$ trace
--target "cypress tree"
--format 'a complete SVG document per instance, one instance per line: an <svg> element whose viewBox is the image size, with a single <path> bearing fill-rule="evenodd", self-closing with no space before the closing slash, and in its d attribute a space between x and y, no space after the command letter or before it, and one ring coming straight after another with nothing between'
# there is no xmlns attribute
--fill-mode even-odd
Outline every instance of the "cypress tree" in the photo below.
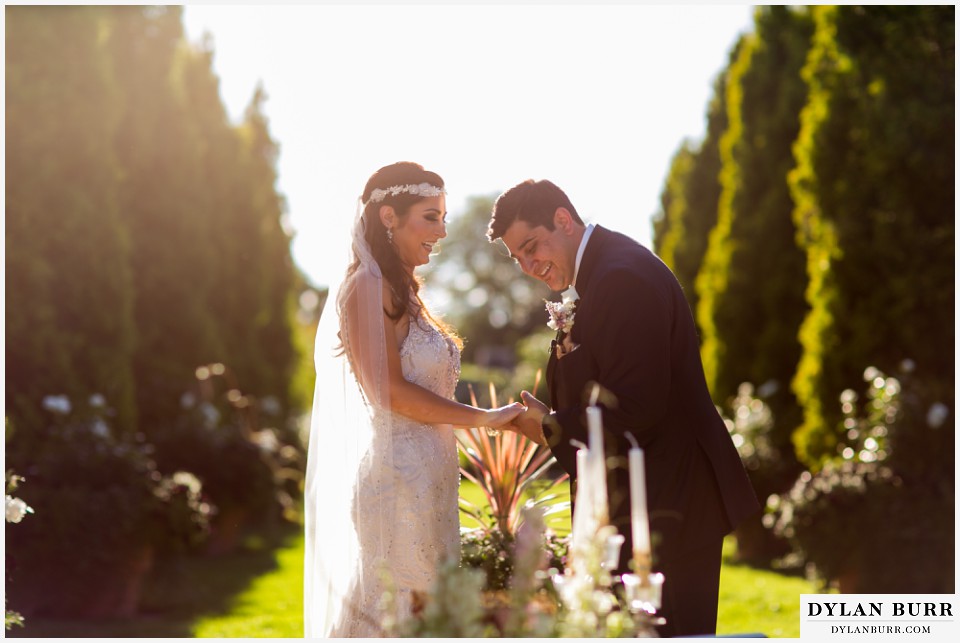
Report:
<svg viewBox="0 0 960 643"><path fill-rule="evenodd" d="M717 224L711 234L696 286L700 298L697 311L703 334L702 354L709 387L719 405L731 401L744 381L754 383L775 418L764 436L754 436L767 446L751 445L761 456L748 459L748 472L760 498L787 490L800 469L790 439L801 412L789 388L801 351L796 335L805 309L803 253L796 243L787 175L794 165L791 149L799 128L799 113L806 99L806 86L799 75L809 47L813 24L806 9L763 7L755 12L755 32L745 39L728 73L726 102L729 125L719 144L721 165ZM738 556L760 565L785 552L785 546L772 539L758 518L737 528Z"/></svg>
<svg viewBox="0 0 960 643"><path fill-rule="evenodd" d="M800 354L797 332L804 314L804 256L797 244L792 217L793 205L786 177L794 165L791 148L799 129L799 113L806 100L806 86L800 76L812 34L812 22L806 10L778 6L758 9L756 16L756 32L747 40L730 72L727 97L730 125L721 142L722 169L718 224L710 236L709 247L697 285L701 297L697 316L704 331L703 356L709 386L716 400L723 401L735 395L740 383L747 381L766 386L767 401L777 421L777 445L790 452L790 435L799 422L799 409L789 388Z"/></svg>
<svg viewBox="0 0 960 643"><path fill-rule="evenodd" d="M950 6L896 7L816 7L814 47L803 73L811 90L795 152L799 164L790 181L796 205L794 217L807 258L809 312L800 331L803 354L793 387L803 406L804 422L793 438L800 456L810 467L818 467L842 448L840 392L857 386L867 365L894 374L905 358L915 362L918 375L952 407L954 380L954 161L954 8Z"/></svg>
<svg viewBox="0 0 960 643"><path fill-rule="evenodd" d="M661 195L661 211L655 223L654 238L654 249L661 258L674 272L682 286L692 310L696 311L699 299L695 286L697 276L700 272L710 233L716 224L720 189L720 165L719 142L728 125L728 120L725 96L730 65L735 61L743 42L742 36L732 49L727 67L717 76L707 114L707 128L704 140L697 146L688 141L684 142L673 158L667 182Z"/></svg>
<svg viewBox="0 0 960 643"><path fill-rule="evenodd" d="M259 355L256 374L250 383L258 394L275 396L286 410L293 404L299 406L307 400L292 398L291 382L301 356L293 341L293 324L297 306L294 296L296 274L290 252L290 236L283 226L286 209L285 201L276 189L278 146L271 136L263 107L267 97L262 88L257 88L239 131L242 140L244 184L247 188L251 213L258 225L259 238L257 251L259 270L255 271L259 310L252 322L255 342Z"/></svg>
<svg viewBox="0 0 960 643"><path fill-rule="evenodd" d="M44 395L68 394L76 410L85 406L90 395L103 394L121 430L132 430L136 419L131 362L135 338L132 312L133 294L129 264L129 246L118 208L119 169L112 145L118 124L117 91L110 60L103 45L110 27L104 7L17 6L6 9L6 266L7 308L6 312L7 410L15 429L29 430L44 420L39 410Z"/></svg>
<svg viewBox="0 0 960 643"><path fill-rule="evenodd" d="M186 102L182 85L183 57L191 55L184 39L180 7L114 6L110 49L123 97L123 115L116 139L116 151L123 170L120 197L123 221L130 234L132 249L130 258L135 287L135 322L140 335L134 361L140 427L150 435L169 426L180 411L179 396L191 384L196 367L213 358L216 342L213 324L206 309L209 286L206 244L210 233L206 225L207 189L200 172L202 134L197 106Z"/></svg>

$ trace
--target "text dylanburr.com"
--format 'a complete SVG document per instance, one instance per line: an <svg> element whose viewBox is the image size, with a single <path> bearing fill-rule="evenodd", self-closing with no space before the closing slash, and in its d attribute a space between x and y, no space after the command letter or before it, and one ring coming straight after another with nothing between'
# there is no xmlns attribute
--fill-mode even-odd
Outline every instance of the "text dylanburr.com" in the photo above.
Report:
<svg viewBox="0 0 960 643"><path fill-rule="evenodd" d="M956 641L960 630L957 623L958 613L956 594L801 594L800 638L845 640L881 638L906 641L923 639Z"/></svg>

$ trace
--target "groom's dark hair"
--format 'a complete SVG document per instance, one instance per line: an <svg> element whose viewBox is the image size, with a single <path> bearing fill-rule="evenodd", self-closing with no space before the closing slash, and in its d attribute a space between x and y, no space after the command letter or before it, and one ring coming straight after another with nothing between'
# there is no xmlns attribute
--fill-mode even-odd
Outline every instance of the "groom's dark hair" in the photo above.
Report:
<svg viewBox="0 0 960 643"><path fill-rule="evenodd" d="M554 228L553 219L557 208L562 207L570 212L575 223L584 224L566 194L557 186L548 180L536 181L529 179L502 193L495 202L487 235L491 242L502 237L510 226L517 220L524 221L533 227L544 226L551 232Z"/></svg>

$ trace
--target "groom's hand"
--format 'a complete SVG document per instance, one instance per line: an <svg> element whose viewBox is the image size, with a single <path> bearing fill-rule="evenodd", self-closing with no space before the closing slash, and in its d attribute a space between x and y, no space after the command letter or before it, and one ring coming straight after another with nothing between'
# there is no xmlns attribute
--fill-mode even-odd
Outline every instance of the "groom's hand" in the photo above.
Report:
<svg viewBox="0 0 960 643"><path fill-rule="evenodd" d="M547 442L542 429L542 421L544 416L549 412L549 408L527 391L521 391L521 397L527 409L513 420L514 425L518 428L519 432L532 441L540 445L546 445Z"/></svg>

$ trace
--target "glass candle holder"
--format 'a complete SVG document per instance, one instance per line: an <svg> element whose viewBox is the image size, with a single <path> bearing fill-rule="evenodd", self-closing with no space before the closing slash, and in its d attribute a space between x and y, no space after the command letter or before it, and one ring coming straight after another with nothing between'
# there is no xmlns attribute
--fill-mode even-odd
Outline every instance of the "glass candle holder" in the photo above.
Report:
<svg viewBox="0 0 960 643"><path fill-rule="evenodd" d="M625 540L624 536L620 534L613 534L607 538L604 548L603 559L601 563L601 567L607 570L611 570L616 568L619 562L620 552L622 546Z"/></svg>
<svg viewBox="0 0 960 643"><path fill-rule="evenodd" d="M650 615L655 614L661 605L662 589L664 578L663 573L650 573L644 583L641 576L634 574L625 574L621 576L629 609L633 614L642 612Z"/></svg>

